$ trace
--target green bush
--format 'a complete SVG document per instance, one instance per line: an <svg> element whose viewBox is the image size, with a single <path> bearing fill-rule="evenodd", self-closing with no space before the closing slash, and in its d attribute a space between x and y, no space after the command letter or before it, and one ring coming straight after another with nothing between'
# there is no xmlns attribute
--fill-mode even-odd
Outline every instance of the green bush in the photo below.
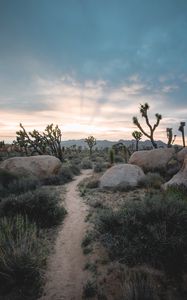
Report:
<svg viewBox="0 0 187 300"><path fill-rule="evenodd" d="M67 183L68 182L72 180L73 178L73 174L71 168L68 166L63 166L61 169L59 176L60 178L61 184Z"/></svg>
<svg viewBox="0 0 187 300"><path fill-rule="evenodd" d="M4 197L10 194L19 194L24 193L31 190L35 190L40 184L39 180L38 180L35 178L30 177L26 178L22 177L19 177L11 173L4 170L0 170L0 188L1 196Z"/></svg>
<svg viewBox="0 0 187 300"><path fill-rule="evenodd" d="M74 176L75 175L79 175L80 173L80 167L79 166L75 164L71 164L70 167L70 169Z"/></svg>
<svg viewBox="0 0 187 300"><path fill-rule="evenodd" d="M3 169L0 169L0 184L5 188L6 188L10 185L9 184L18 179L18 178L19 177L14 174L10 172Z"/></svg>
<svg viewBox="0 0 187 300"><path fill-rule="evenodd" d="M87 159L89 158L84 158L81 163L81 168L84 169L92 169L92 164L91 160Z"/></svg>
<svg viewBox="0 0 187 300"><path fill-rule="evenodd" d="M92 298L96 296L97 292L97 286L95 282L88 280L84 287L83 288L83 299Z"/></svg>
<svg viewBox="0 0 187 300"><path fill-rule="evenodd" d="M159 189L164 182L164 180L162 176L158 173L154 173L148 172L150 173L147 173L143 179L139 182L139 185L147 188L152 188Z"/></svg>
<svg viewBox="0 0 187 300"><path fill-rule="evenodd" d="M122 273L122 285L121 283L122 288L122 292L123 300L160 300L161 292L162 294L161 287L159 277L156 271L150 269L143 267L145 268L125 268Z"/></svg>
<svg viewBox="0 0 187 300"><path fill-rule="evenodd" d="M21 178L17 180L14 181L8 185L8 189L9 193L18 194L24 193L28 191L34 190L40 186L40 181L35 178L31 178L33 177L29 178Z"/></svg>
<svg viewBox="0 0 187 300"><path fill-rule="evenodd" d="M54 186L60 185L62 184L62 180L61 180L60 176L56 175L53 175L49 176L45 178L41 179L41 184L44 185L56 185Z"/></svg>
<svg viewBox="0 0 187 300"><path fill-rule="evenodd" d="M104 171L104 167L103 163L97 162L94 167L94 171L95 173L99 173Z"/></svg>
<svg viewBox="0 0 187 300"><path fill-rule="evenodd" d="M119 155L115 155L114 158L114 162L117 163L125 163L125 161L123 157Z"/></svg>
<svg viewBox="0 0 187 300"><path fill-rule="evenodd" d="M90 245L94 240L95 236L94 236L93 232L87 232L82 241L81 245L82 247L86 247Z"/></svg>
<svg viewBox="0 0 187 300"><path fill-rule="evenodd" d="M163 269L170 274L175 275L179 274L187 269L187 202L182 200L169 198L169 197L158 195L157 196L147 197L143 200L126 201L123 208L119 209L118 211L114 211L111 209L106 209L100 212L99 218L96 223L98 229L102 234L102 241L108 249L110 254L113 259L118 259L131 266L145 263L158 268Z"/></svg>
<svg viewBox="0 0 187 300"><path fill-rule="evenodd" d="M68 165L70 166L65 166L61 167L61 170L59 174L57 175L53 175L45 178L41 180L42 185L61 185L69 182L73 179L73 175L79 175L80 173L80 168L76 165Z"/></svg>
<svg viewBox="0 0 187 300"><path fill-rule="evenodd" d="M75 157L71 159L71 164L74 165L75 165L79 166L81 163L81 158L79 157Z"/></svg>
<svg viewBox="0 0 187 300"><path fill-rule="evenodd" d="M177 185L173 186L169 186L167 189L166 194L168 197L172 197L172 198L177 200L178 199L182 199L186 201L187 201L187 187L183 185Z"/></svg>
<svg viewBox="0 0 187 300"><path fill-rule="evenodd" d="M47 252L46 243L43 238L39 237L38 230L35 224L30 224L27 218L28 217L16 216L11 219L4 218L0 220L0 291L2 296L11 293L15 294L13 298L6 298L9 299L36 299L40 291L42 282L42 270L45 264Z"/></svg>
<svg viewBox="0 0 187 300"><path fill-rule="evenodd" d="M50 193L50 195L47 191L40 189L42 190L37 190L32 192L28 192L19 196L11 195L8 197L3 199L0 204L0 216L13 216L16 214L27 215L30 221L34 221L39 227L45 228L60 224L64 217L66 212L63 206L60 205L59 200L54 194Z"/></svg>
<svg viewBox="0 0 187 300"><path fill-rule="evenodd" d="M93 189L94 188L98 188L99 186L99 180L97 179L92 179L88 181L86 185L86 188Z"/></svg>

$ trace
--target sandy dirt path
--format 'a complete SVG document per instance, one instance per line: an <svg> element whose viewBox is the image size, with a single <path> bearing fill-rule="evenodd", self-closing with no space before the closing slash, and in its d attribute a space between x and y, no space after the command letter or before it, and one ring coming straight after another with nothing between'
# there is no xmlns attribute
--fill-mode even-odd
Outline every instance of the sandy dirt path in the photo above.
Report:
<svg viewBox="0 0 187 300"><path fill-rule="evenodd" d="M86 229L85 217L87 208L83 201L80 197L77 185L78 185L80 181L92 174L90 170L86 170L79 176L75 177L74 181L67 184L67 191L65 203L66 207L68 213L63 224L60 229L56 242L54 252L49 259L48 268L46 276L46 283L43 295L39 300L77 300L82 299L83 286L87 279L87 272L83 270L85 265L86 259L82 252L81 243L85 233Z"/></svg>

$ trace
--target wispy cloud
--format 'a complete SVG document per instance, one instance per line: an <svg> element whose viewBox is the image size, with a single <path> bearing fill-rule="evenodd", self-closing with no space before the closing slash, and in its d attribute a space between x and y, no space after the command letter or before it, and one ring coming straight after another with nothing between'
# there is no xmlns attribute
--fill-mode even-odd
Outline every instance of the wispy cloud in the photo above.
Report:
<svg viewBox="0 0 187 300"><path fill-rule="evenodd" d="M155 90L152 91L148 83L141 80L137 74L119 85L114 87L106 81L101 80L97 81L89 80L81 82L70 76L66 76L51 79L37 76L33 79L32 85L34 91L29 90L33 97L32 106L32 113L30 113L29 106L22 110L14 112L15 107L10 105L5 109L1 110L2 121L0 125L1 133L1 138L8 136L15 137L15 132L19 127L19 123L22 122L28 130L36 129L43 130L48 123L55 123L60 125L64 134L64 138L82 137L89 134L93 134L99 138L106 138L118 140L120 138L126 138L131 139L131 134L135 127L132 122L133 115L139 116L140 121L143 122L138 112L140 103L149 102L151 107L150 112L150 118L151 122L155 121L154 114L157 112L162 113L164 118L157 133L157 138L166 138L165 127L172 127L177 128L181 115L184 111L179 109L174 118L172 118L172 111L168 110L165 94L161 91L157 95L157 101L155 101ZM15 94L15 104L17 98Z"/></svg>

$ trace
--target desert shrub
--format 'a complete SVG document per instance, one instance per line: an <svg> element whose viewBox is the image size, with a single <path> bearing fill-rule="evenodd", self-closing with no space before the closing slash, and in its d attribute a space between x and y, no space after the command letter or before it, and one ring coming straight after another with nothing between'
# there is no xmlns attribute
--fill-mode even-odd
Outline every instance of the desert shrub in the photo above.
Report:
<svg viewBox="0 0 187 300"><path fill-rule="evenodd" d="M101 200L97 200L97 199L92 198L90 199L89 200L89 206L93 207L94 208L100 209L104 208L104 205L102 201Z"/></svg>
<svg viewBox="0 0 187 300"><path fill-rule="evenodd" d="M97 162L94 167L94 171L95 173L99 173L104 171L104 164L99 162Z"/></svg>
<svg viewBox="0 0 187 300"><path fill-rule="evenodd" d="M97 264L96 263L88 262L85 264L84 270L88 270L94 274L96 275L97 273ZM100 297L99 299L101 299Z"/></svg>
<svg viewBox="0 0 187 300"><path fill-rule="evenodd" d="M91 160L87 159L89 158L84 158L81 163L81 168L84 169L92 169L92 164Z"/></svg>
<svg viewBox="0 0 187 300"><path fill-rule="evenodd" d="M103 162L104 164L104 158L101 156L97 156L96 161L97 162L102 164Z"/></svg>
<svg viewBox="0 0 187 300"><path fill-rule="evenodd" d="M8 299L35 299L41 288L42 280L42 269L45 264L47 252L46 244L43 238L39 237L38 230L35 224L30 223L26 217L16 216L14 218L8 219L6 218L0 219L0 291L2 295L5 294L16 291L14 297Z"/></svg>
<svg viewBox="0 0 187 300"><path fill-rule="evenodd" d="M167 188L166 195L169 197L171 197L177 200L178 199L182 199L186 201L187 201L187 187L183 185L176 185L174 186L170 186Z"/></svg>
<svg viewBox="0 0 187 300"><path fill-rule="evenodd" d="M145 268L125 268L122 273L122 285L121 283L122 288L122 292L123 300L158 300L162 299L160 297L162 293L161 289L160 280L159 276L160 277L156 271L143 267Z"/></svg>
<svg viewBox="0 0 187 300"><path fill-rule="evenodd" d="M125 161L123 157L119 155L115 155L114 158L114 162L117 163L125 163Z"/></svg>
<svg viewBox="0 0 187 300"><path fill-rule="evenodd" d="M114 211L111 209L105 209L100 212L96 224L97 228L102 234L102 240L104 244L108 249L112 259L119 259L130 266L145 263L158 268L163 269L172 275L176 275L176 276L187 269L187 202L182 200L169 198L169 197L158 195L157 196L147 197L143 200L126 201L124 205L121 209Z"/></svg>
<svg viewBox="0 0 187 300"><path fill-rule="evenodd" d="M121 182L123 183L120 183L117 185L113 187L110 187L109 189L115 192L127 192L135 189L137 187L129 185L129 183L125 182Z"/></svg>
<svg viewBox="0 0 187 300"><path fill-rule="evenodd" d="M36 222L37 225L43 228L45 228L60 224L64 217L66 212L63 206L60 206L59 199L53 194L41 189L42 190L37 190L32 192L28 192L24 194L16 196L11 194L9 197L3 199L0 204L0 216L14 216L15 214L19 214L23 215L27 214L29 220Z"/></svg>
<svg viewBox="0 0 187 300"><path fill-rule="evenodd" d="M162 176L158 173L154 173L148 172L145 176L139 183L139 185L147 188L152 188L159 189L164 182L164 180Z"/></svg>
<svg viewBox="0 0 187 300"><path fill-rule="evenodd" d="M22 178L16 178L13 180L9 182L7 180L5 184L0 183L0 188L1 196L4 197L9 195L10 194L16 194L16 195L27 192L27 191L34 190L40 186L40 181L35 178L30 177L23 178L25 177L20 177Z"/></svg>
<svg viewBox="0 0 187 300"><path fill-rule="evenodd" d="M82 247L86 247L90 245L92 243L95 238L94 233L90 231L91 232L87 232L82 241L81 245Z"/></svg>
<svg viewBox="0 0 187 300"><path fill-rule="evenodd" d="M71 159L71 164L75 165L79 165L78 166L81 164L81 158L79 157L75 157Z"/></svg>
<svg viewBox="0 0 187 300"><path fill-rule="evenodd" d="M60 176L56 175L53 175L49 176L45 178L41 179L41 184L44 185L61 185L62 183Z"/></svg>
<svg viewBox="0 0 187 300"><path fill-rule="evenodd" d="M91 298L95 296L96 296L97 292L97 286L95 282L93 281L88 280L84 287L83 288L83 299Z"/></svg>
<svg viewBox="0 0 187 300"><path fill-rule="evenodd" d="M59 176L60 178L61 184L67 183L68 182L72 180L73 178L73 174L71 168L68 166L63 166L61 169Z"/></svg>
<svg viewBox="0 0 187 300"><path fill-rule="evenodd" d="M90 159L93 161L91 162L96 162L98 158L97 153L92 153L90 157Z"/></svg>
<svg viewBox="0 0 187 300"><path fill-rule="evenodd" d="M108 162L104 162L103 165L104 169L107 169L111 167L111 164Z"/></svg>
<svg viewBox="0 0 187 300"><path fill-rule="evenodd" d="M19 194L24 193L31 190L34 190L40 186L40 183L38 179L30 177L32 178L21 178L17 180L14 181L8 185L8 191L14 194Z"/></svg>
<svg viewBox="0 0 187 300"><path fill-rule="evenodd" d="M18 178L19 177L14 174L6 170L2 169L0 169L0 184L5 188L6 188L10 185L9 184L18 179Z"/></svg>
<svg viewBox="0 0 187 300"><path fill-rule="evenodd" d="M72 164L69 166L71 171L73 174L74 175L79 175L80 173L80 167L79 166L75 164Z"/></svg>
<svg viewBox="0 0 187 300"><path fill-rule="evenodd" d="M62 167L60 172L59 175L53 175L45 178L41 180L41 183L44 185L61 185L69 182L73 179L73 175L79 175L80 173L80 168L76 165L70 165L68 166L64 166Z"/></svg>
<svg viewBox="0 0 187 300"><path fill-rule="evenodd" d="M81 185L79 186L80 196L83 197L86 195L87 189L85 185Z"/></svg>
<svg viewBox="0 0 187 300"><path fill-rule="evenodd" d="M92 189L100 187L99 186L99 180L97 179L91 179L87 182L86 187L87 188Z"/></svg>

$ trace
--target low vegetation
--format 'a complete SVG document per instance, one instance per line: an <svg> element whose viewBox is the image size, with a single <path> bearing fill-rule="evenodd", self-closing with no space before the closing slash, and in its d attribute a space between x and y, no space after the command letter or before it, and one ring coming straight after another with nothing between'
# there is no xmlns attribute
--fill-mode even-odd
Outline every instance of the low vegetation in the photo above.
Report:
<svg viewBox="0 0 187 300"><path fill-rule="evenodd" d="M73 178L73 173L77 172L77 166L73 172L69 167L63 167L59 176L55 176L43 180L39 180L35 178L18 176L7 171L0 169L0 299L7 300L36 300L42 292L42 287L44 283L44 272L46 265L46 261L51 245L49 242L51 238L48 228L53 230L53 238L55 235L55 227L63 222L66 212L64 207L61 203L58 192L52 187L48 188L42 185L47 183L55 185L67 182Z"/></svg>
<svg viewBox="0 0 187 300"><path fill-rule="evenodd" d="M27 178L13 174L12 173L5 170L1 170L0 168L0 196L1 198L11 194L15 194L18 195L22 193L24 193L31 190L34 190L40 186L41 184L37 179L30 177Z"/></svg>
<svg viewBox="0 0 187 300"><path fill-rule="evenodd" d="M46 241L43 235L41 237L36 224L30 222L26 216L16 215L12 219L4 217L0 219L0 294L5 297L8 293L8 297L3 299L15 299L13 300L22 299L36 299L36 295L40 294L43 275L43 269L45 265L47 254L47 248Z"/></svg>
<svg viewBox="0 0 187 300"><path fill-rule="evenodd" d="M94 298L92 297L96 296L97 292L97 286L95 282L88 280L83 289L83 299Z"/></svg>
<svg viewBox="0 0 187 300"><path fill-rule="evenodd" d="M187 244L187 202L182 200L176 200L166 196L148 196L141 201L127 201L122 208L117 211L110 209L106 209L101 212L96 223L97 228L102 235L102 240L109 252L112 259L119 259L128 265L132 266L140 264L147 264L164 270L170 275L177 276L186 270L187 264L186 256Z"/></svg>
<svg viewBox="0 0 187 300"><path fill-rule="evenodd" d="M140 188L135 190L119 192L120 191L103 191L97 188L93 190L89 188L89 181L92 182L92 178L83 183L87 187L83 196L90 207L90 209L87 219L90 223L91 229L95 231L94 239L89 239L89 246L91 245L94 253L100 243L101 258L106 261L105 265L101 266L101 262L97 263L96 268L100 270L95 274L93 279L102 282L98 286L98 293L104 289L104 296L110 295L112 287L115 291L117 299L124 299L133 300L148 299L183 300L186 296L185 283L183 283L187 269L187 196L185 188L174 187L169 189L165 192L160 189L164 179L158 174L148 173ZM89 235L87 233L84 242L87 242ZM112 270L113 277L107 269ZM103 257L103 247L105 250Z"/></svg>
<svg viewBox="0 0 187 300"><path fill-rule="evenodd" d="M92 169L93 165L91 160L87 158L84 158L81 163L81 168L84 169Z"/></svg>
<svg viewBox="0 0 187 300"><path fill-rule="evenodd" d="M8 197L3 199L0 204L0 217L12 217L17 214L25 215L26 214L28 218L31 222L35 222L40 228L48 228L57 225L61 223L66 213L64 207L60 205L59 199L55 193L49 193L44 189L40 189L35 191L31 191L18 196L12 195Z"/></svg>

